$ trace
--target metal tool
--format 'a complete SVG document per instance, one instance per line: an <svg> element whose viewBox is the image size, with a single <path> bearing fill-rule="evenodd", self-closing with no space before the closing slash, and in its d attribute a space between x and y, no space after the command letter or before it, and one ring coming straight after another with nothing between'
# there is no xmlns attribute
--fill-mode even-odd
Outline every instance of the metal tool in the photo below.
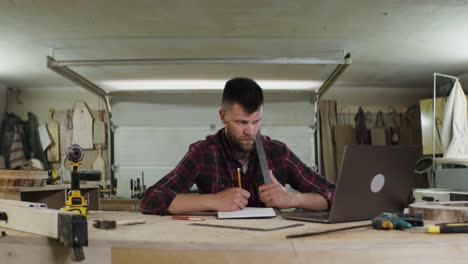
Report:
<svg viewBox="0 0 468 264"><path fill-rule="evenodd" d="M302 226L305 224L293 224L279 227L271 228L259 228L249 227L233 226L225 225L211 224L197 223L193 223L190 225L201 226L209 227L222 228L233 229L240 230L259 231L271 231L278 230L295 227Z"/></svg>
<svg viewBox="0 0 468 264"><path fill-rule="evenodd" d="M371 224L365 224L363 225L359 225L347 227L333 229L323 230L325 231L310 232L298 234L295 234L286 236L286 238L297 238L310 236L314 236L323 234L330 233L347 230L362 228L370 227L373 225Z"/></svg>
<svg viewBox="0 0 468 264"><path fill-rule="evenodd" d="M437 234L440 233L468 233L468 223L466 222L462 222L458 223L447 223L437 224L432 226L428 226L426 230L427 233Z"/></svg>
<svg viewBox="0 0 468 264"><path fill-rule="evenodd" d="M93 225L95 228L104 229L114 229L118 226L130 225L141 224L146 223L146 219L142 219L122 220L118 221L114 220L103 220L97 219L99 220L94 220Z"/></svg>
<svg viewBox="0 0 468 264"><path fill-rule="evenodd" d="M51 185L55 185L60 183L61 179L61 177L60 177L55 169L50 169L52 170L48 170L48 179L46 180L46 184Z"/></svg>
<svg viewBox="0 0 468 264"><path fill-rule="evenodd" d="M263 141L262 135L258 132L255 139L255 144L261 168L264 181L264 184L269 184L272 182L269 173L268 161L267 160L265 151Z"/></svg>

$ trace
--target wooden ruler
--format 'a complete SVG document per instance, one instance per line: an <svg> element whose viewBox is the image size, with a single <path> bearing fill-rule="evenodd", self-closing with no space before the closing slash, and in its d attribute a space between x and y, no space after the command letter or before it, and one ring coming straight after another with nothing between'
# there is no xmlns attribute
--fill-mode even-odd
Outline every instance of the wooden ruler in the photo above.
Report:
<svg viewBox="0 0 468 264"><path fill-rule="evenodd" d="M239 230L256 231L263 231L263 232L279 230L289 228L301 226L305 225L303 224L292 224L284 226L277 227L271 228L259 228L253 227L233 226L227 225L211 224L197 223L193 223L189 225L201 226L219 228L235 229Z"/></svg>

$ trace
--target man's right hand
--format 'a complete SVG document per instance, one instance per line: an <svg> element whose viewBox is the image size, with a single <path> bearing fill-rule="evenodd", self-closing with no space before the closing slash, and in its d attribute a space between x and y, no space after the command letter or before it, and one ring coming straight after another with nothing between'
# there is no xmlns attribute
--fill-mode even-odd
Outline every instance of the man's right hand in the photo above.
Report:
<svg viewBox="0 0 468 264"><path fill-rule="evenodd" d="M234 211L242 209L247 205L250 194L249 192L241 188L230 188L215 194L215 207L217 211Z"/></svg>

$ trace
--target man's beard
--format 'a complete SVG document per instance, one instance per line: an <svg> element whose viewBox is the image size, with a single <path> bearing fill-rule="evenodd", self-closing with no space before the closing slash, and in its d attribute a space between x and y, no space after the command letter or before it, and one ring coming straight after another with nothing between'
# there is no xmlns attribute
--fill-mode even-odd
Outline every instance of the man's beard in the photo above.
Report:
<svg viewBox="0 0 468 264"><path fill-rule="evenodd" d="M238 140L236 139L227 131L226 135L230 146L233 151L243 153L249 153L254 147L253 139L250 141L243 141L242 139ZM244 137L244 139L250 139L252 138Z"/></svg>

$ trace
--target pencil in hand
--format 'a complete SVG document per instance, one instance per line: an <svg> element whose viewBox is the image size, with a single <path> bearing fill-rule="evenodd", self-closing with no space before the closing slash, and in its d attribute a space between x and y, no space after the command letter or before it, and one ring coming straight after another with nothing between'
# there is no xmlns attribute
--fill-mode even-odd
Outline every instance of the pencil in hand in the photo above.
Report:
<svg viewBox="0 0 468 264"><path fill-rule="evenodd" d="M241 188L242 188L241 175L240 168L237 168L237 173L238 183L238 187Z"/></svg>
<svg viewBox="0 0 468 264"><path fill-rule="evenodd" d="M206 219L199 217L185 216L173 215L172 218L174 220L180 220L197 221L202 221Z"/></svg>

